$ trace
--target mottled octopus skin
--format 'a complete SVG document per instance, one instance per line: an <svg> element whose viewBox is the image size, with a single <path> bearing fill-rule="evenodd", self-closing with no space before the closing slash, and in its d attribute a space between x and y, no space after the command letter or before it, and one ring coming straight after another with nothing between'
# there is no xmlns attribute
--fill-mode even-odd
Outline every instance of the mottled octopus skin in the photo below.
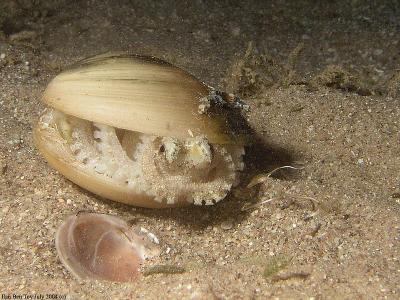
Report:
<svg viewBox="0 0 400 300"><path fill-rule="evenodd" d="M52 109L47 109L41 117L35 132L35 140L38 147L50 164L75 183L94 193L109 199L133 205L147 207L170 207L187 205L191 203L212 205L224 198L232 187L238 182L237 174L243 167L242 156L244 151L242 146L208 144L207 139L201 136L192 138L182 142L176 139L151 136L135 132L117 129L106 125L94 123L63 114Z"/></svg>

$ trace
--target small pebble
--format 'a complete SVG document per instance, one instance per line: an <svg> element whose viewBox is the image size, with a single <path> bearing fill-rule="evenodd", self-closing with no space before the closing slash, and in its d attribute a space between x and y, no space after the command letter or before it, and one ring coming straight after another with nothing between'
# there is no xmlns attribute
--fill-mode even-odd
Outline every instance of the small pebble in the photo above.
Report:
<svg viewBox="0 0 400 300"><path fill-rule="evenodd" d="M241 30L240 27L233 27L231 31L232 35L236 37L240 35Z"/></svg>
<svg viewBox="0 0 400 300"><path fill-rule="evenodd" d="M44 220L46 216L42 214L39 214L38 216L37 214L35 218L38 220Z"/></svg>
<svg viewBox="0 0 400 300"><path fill-rule="evenodd" d="M5 163L1 163L1 160L0 163L0 171L1 175L5 175L8 169L8 165Z"/></svg>
<svg viewBox="0 0 400 300"><path fill-rule="evenodd" d="M223 221L221 224L221 228L224 230L229 230L233 228L233 221L231 220L225 220L227 221Z"/></svg>
<svg viewBox="0 0 400 300"><path fill-rule="evenodd" d="M8 212L10 207L9 206L5 206L7 207L2 208L2 213L5 214Z"/></svg>
<svg viewBox="0 0 400 300"><path fill-rule="evenodd" d="M9 36L9 40L12 42L17 42L22 41L33 40L37 37L37 33L35 31L31 31L25 30L27 31L21 31L17 33L12 34Z"/></svg>

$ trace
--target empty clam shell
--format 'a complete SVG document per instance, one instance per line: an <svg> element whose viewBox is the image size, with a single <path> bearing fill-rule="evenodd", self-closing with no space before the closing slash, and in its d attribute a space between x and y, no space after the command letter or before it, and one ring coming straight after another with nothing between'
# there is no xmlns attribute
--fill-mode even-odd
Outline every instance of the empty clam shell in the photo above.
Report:
<svg viewBox="0 0 400 300"><path fill-rule="evenodd" d="M158 245L151 242L145 235L141 235L137 233L124 221L114 216L104 214L88 213L79 213L76 215L70 216L59 228L56 235L56 248L61 261L66 268L78 279L92 279L105 280L117 282L131 282L136 280L140 275L139 267L146 258L157 256L160 252Z"/></svg>

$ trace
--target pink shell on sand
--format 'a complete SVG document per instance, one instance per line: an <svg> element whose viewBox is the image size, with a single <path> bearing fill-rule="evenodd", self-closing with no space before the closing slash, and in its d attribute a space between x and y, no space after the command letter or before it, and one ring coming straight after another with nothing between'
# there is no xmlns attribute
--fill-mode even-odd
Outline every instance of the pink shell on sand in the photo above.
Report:
<svg viewBox="0 0 400 300"><path fill-rule="evenodd" d="M160 253L159 246L149 241L146 236L139 235L124 221L114 216L104 214L90 213L79 213L76 215L70 216L59 228L56 235L56 247L60 260L69 271L76 277L80 279L92 279L105 280L117 282L131 282L136 280L140 275L140 266L146 258L155 256Z"/></svg>

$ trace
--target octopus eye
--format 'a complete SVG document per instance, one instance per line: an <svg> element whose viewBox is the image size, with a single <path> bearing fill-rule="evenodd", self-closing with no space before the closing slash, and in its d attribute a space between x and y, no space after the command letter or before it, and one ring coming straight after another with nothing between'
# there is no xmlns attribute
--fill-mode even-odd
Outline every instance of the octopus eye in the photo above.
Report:
<svg viewBox="0 0 400 300"><path fill-rule="evenodd" d="M181 145L179 141L177 139L169 137L163 137L161 141L161 145L159 149L159 153L164 153L166 160L171 164L177 161L179 157L181 150Z"/></svg>
<svg viewBox="0 0 400 300"><path fill-rule="evenodd" d="M212 153L210 145L208 141L205 137L200 136L192 139L188 139L185 144L187 151L187 160L190 165L198 167L206 166L210 164L212 159Z"/></svg>

